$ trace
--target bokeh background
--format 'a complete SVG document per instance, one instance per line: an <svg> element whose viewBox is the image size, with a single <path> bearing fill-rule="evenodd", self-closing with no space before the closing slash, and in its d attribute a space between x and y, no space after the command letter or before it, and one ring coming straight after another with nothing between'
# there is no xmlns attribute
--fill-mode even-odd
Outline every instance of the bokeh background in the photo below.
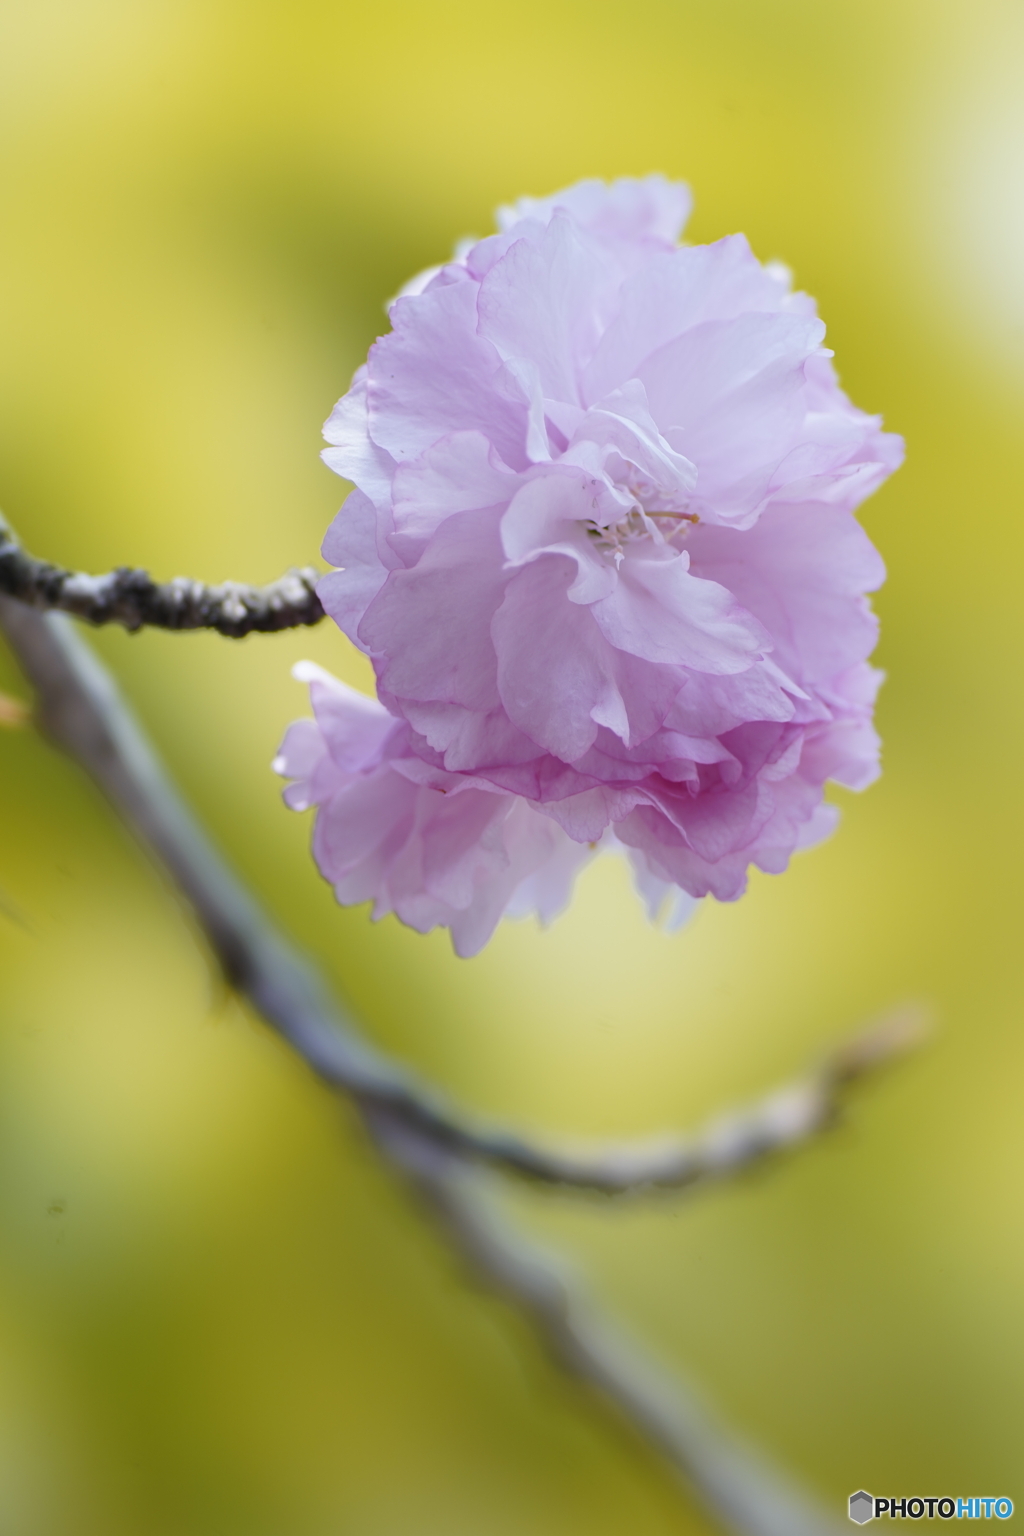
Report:
<svg viewBox="0 0 1024 1536"><path fill-rule="evenodd" d="M782 257L820 301L845 386L909 440L908 465L864 513L890 568L883 613L885 778L864 797L844 796L841 832L732 907L709 905L676 937L650 929L614 859L587 873L570 912L548 931L508 923L479 959L457 962L446 942L336 909L307 854L309 822L284 811L268 760L304 698L288 669L305 655L368 687L362 660L328 628L271 639L98 635L103 651L218 840L286 928L316 954L379 1042L476 1110L550 1133L624 1134L684 1125L773 1083L864 1020L909 997L931 1002L939 1027L925 1053L861 1095L847 1124L826 1141L742 1185L617 1208L582 1199L517 1195L523 1222L570 1255L596 1292L663 1360L689 1372L728 1417L842 1512L849 1491L1024 1497L1022 884L1024 664L1024 12L1013 0L378 0L2 0L0 36L0 504L35 553L90 570L137 562L160 574L264 580L312 558L345 489L318 461L319 425L385 321L381 302L462 235L489 231L494 204L592 174L668 172L694 187L693 240L744 229L762 258ZM187 916L84 779L26 728L0 730L0 1531L9 1536L660 1536L713 1530L654 1457L550 1369L519 1319L468 1284L337 1103L224 991ZM0 689L27 697L14 665L3 658Z"/></svg>

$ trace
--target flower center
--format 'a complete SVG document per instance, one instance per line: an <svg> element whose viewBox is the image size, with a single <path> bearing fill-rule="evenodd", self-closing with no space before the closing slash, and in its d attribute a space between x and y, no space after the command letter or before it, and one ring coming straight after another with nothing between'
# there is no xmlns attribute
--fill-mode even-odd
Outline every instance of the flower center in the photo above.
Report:
<svg viewBox="0 0 1024 1536"><path fill-rule="evenodd" d="M642 538L649 538L653 527L659 531L667 542L678 543L700 519L698 514L657 508L648 512L638 507L634 507L616 523L606 526L590 521L584 525L588 534L602 552L621 559L625 545Z"/></svg>

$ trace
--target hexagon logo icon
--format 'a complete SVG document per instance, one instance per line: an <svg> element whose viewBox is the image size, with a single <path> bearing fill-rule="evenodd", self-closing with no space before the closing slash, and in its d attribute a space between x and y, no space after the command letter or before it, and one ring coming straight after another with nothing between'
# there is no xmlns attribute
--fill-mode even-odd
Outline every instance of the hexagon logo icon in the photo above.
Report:
<svg viewBox="0 0 1024 1536"><path fill-rule="evenodd" d="M849 1517L852 1522L863 1524L874 1518L874 1499L867 1491L860 1490L849 1497Z"/></svg>

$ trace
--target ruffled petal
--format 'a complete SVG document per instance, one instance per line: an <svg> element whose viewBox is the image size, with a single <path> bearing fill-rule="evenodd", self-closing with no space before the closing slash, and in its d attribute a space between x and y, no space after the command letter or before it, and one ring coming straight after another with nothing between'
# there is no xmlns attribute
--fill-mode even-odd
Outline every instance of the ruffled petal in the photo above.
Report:
<svg viewBox="0 0 1024 1536"><path fill-rule="evenodd" d="M593 604L593 617L604 638L617 649L648 660L706 673L727 674L746 671L754 660L772 647L771 635L738 603L730 591L719 583L690 574L688 554L638 545L626 548L613 592Z"/></svg>
<svg viewBox="0 0 1024 1536"><path fill-rule="evenodd" d="M777 312L792 305L785 275L762 266L752 254L744 235L733 235L706 246L691 246L659 254L623 285L618 312L604 334L584 377L584 398L593 401L637 375L642 363L669 341L700 324L715 320L731 320L748 313Z"/></svg>
<svg viewBox="0 0 1024 1536"><path fill-rule="evenodd" d="M459 703L485 712L498 703L494 649L490 642L490 622L503 597L505 584L497 513L455 513L441 524L415 567L393 571L368 608L359 627L360 642L375 656L380 687L392 698Z"/></svg>
<svg viewBox="0 0 1024 1536"><path fill-rule="evenodd" d="M516 240L483 279L478 293L479 334L493 344L503 359L527 359L536 368L543 395L559 400L579 403L580 358L588 358L598 344L599 333L595 299L612 285L610 275L598 253L566 212L556 209L549 225L536 240Z"/></svg>
<svg viewBox="0 0 1024 1536"><path fill-rule="evenodd" d="M495 346L478 332L477 284L468 282L433 288L414 298L399 299L390 311L394 329L370 349L367 380L369 428L373 441L400 462L412 459L452 432L482 431L505 463L514 468L525 467L528 402L507 371Z"/></svg>
<svg viewBox="0 0 1024 1536"><path fill-rule="evenodd" d="M317 593L324 608L353 643L361 649L366 649L358 635L359 625L368 606L384 584L390 570L400 565L399 559L378 536L380 514L366 495L357 490L351 493L331 525L324 540L323 551L325 558L340 568L321 578L317 585Z"/></svg>
<svg viewBox="0 0 1024 1536"><path fill-rule="evenodd" d="M374 662L380 701L375 705L308 668L315 719L291 727L277 761L290 805L318 807L313 849L341 901L369 900L422 931L445 924L460 954L477 951L503 913L525 904L547 918L566 900L575 873L596 846L626 846L648 905L741 895L751 865L773 873L835 825L823 795L828 780L860 789L878 773L878 740L871 720L878 676L866 663L877 633L867 596L883 579L881 560L851 514L900 461L903 446L841 391L813 305L778 264L760 265L742 236L682 249L676 243L690 204L687 189L656 176L578 185L501 211L499 234L460 245L453 260L420 275L391 306L392 333L379 340L325 427L327 463L357 486L326 536L323 554L338 568L318 585L326 609Z"/></svg>
<svg viewBox="0 0 1024 1536"><path fill-rule="evenodd" d="M811 502L793 506L773 505L746 531L704 525L694 530L688 541L693 570L727 588L775 639L775 658L798 683L808 686L824 682L870 655L877 640L877 622L863 595L881 586L886 571L878 552L850 513Z"/></svg>
<svg viewBox="0 0 1024 1536"><path fill-rule="evenodd" d="M637 371L646 388L652 414L666 437L698 467L697 493L703 517L746 525L754 518L769 490L772 475L793 446L806 413L804 366L820 345L825 327L816 319L786 314L752 313L731 320L703 322L651 354Z"/></svg>

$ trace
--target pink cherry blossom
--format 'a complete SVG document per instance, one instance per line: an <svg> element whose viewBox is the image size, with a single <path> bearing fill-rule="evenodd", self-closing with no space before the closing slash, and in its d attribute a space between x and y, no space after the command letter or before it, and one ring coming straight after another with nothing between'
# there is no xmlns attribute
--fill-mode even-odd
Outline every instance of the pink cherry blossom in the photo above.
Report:
<svg viewBox="0 0 1024 1536"><path fill-rule="evenodd" d="M369 900L419 929L448 925L460 954L480 948L504 911L531 908L548 917L567 901L573 877L598 843L625 845L652 907L670 890L731 901L744 891L749 865L778 873L794 851L828 834L836 815L822 800L826 780L860 789L878 774L872 707L879 676L867 665L877 629L865 595L883 581L882 561L853 516L856 507L899 463L903 447L840 391L811 299L790 289L785 271L761 265L738 234L704 247L676 243L690 204L685 187L651 178L579 185L499 212L500 231L411 283L391 307L392 332L378 340L325 427L327 464L356 485L325 538L324 555L336 567L318 586L325 609L374 664L380 703L373 704L319 677L312 684L316 719L293 726L278 765L292 779L289 804L318 806L313 853L343 903Z"/></svg>

